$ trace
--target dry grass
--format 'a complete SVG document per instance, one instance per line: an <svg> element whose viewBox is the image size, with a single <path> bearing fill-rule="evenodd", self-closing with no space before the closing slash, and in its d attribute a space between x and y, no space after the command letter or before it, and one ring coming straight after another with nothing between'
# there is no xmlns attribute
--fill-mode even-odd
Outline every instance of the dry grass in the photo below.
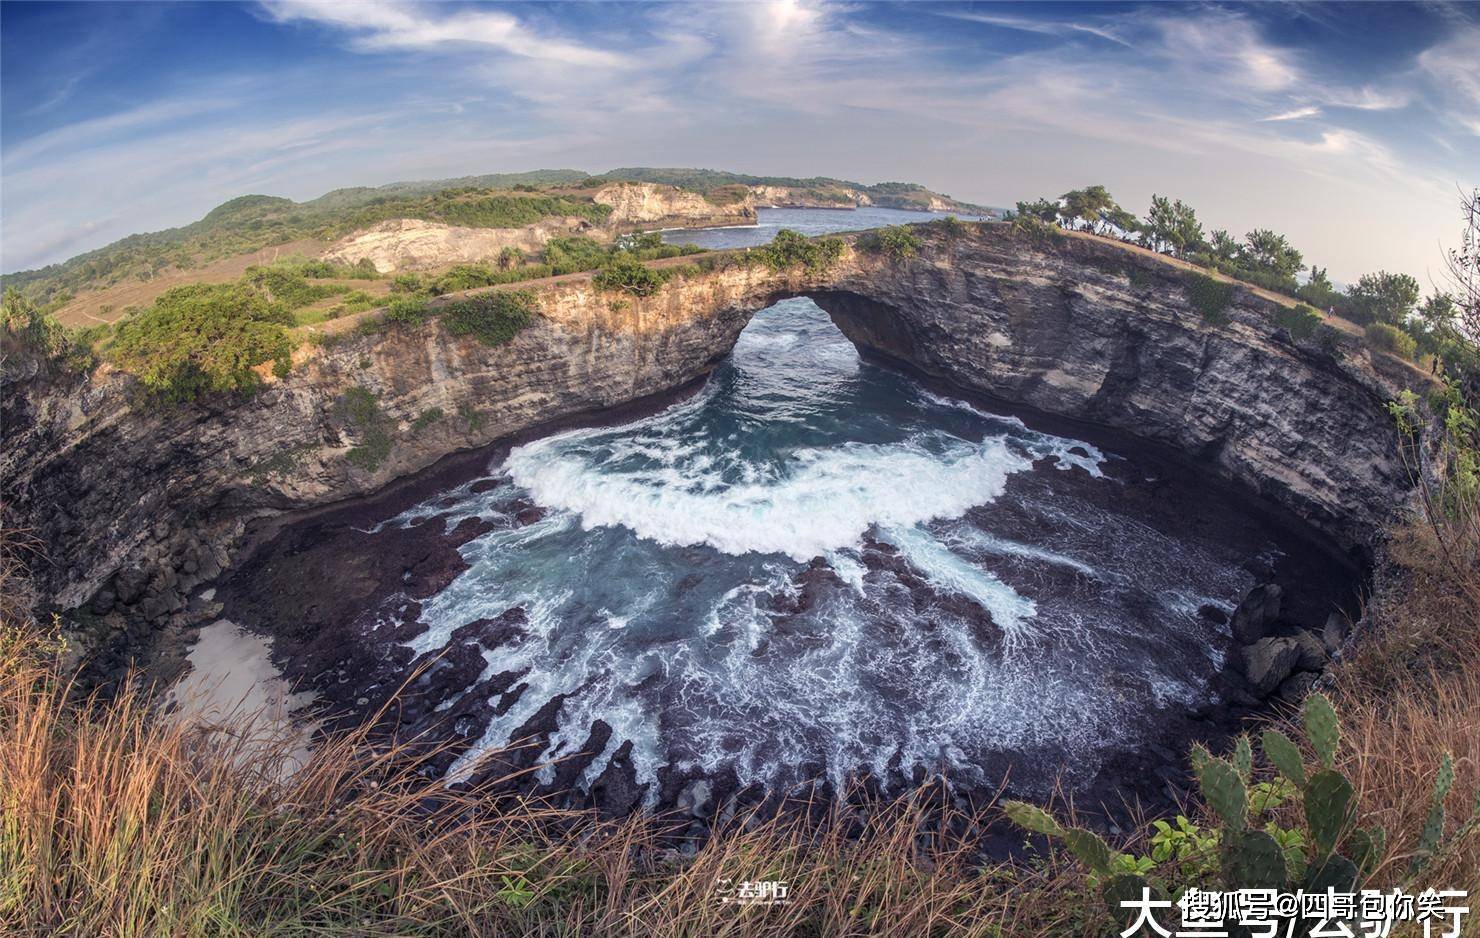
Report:
<svg viewBox="0 0 1480 938"><path fill-rule="evenodd" d="M99 936L392 934L612 935L1048 935L1094 931L1080 916L1098 914L1093 901L1062 902L1079 887L1079 873L1047 862L1034 869L979 869L961 838L936 836L942 826L961 832L980 820L931 801L933 788L876 809L865 818L820 809L820 822L804 809L773 818L739 817L683 861L662 821L638 818L616 824L530 802L489 803L418 776L404 751L373 750L353 734L320 744L301 771L283 779L296 742L290 734L264 744L259 733L212 733L187 720L162 718L133 684L109 700L75 700L54 640L11 627L0 641L0 930L6 934ZM790 901L771 907L719 903L719 881L786 880Z"/></svg>

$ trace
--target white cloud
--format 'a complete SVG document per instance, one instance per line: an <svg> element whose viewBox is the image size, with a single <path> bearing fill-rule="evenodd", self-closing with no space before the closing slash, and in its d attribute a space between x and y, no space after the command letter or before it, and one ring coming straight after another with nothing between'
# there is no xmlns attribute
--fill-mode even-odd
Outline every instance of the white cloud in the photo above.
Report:
<svg viewBox="0 0 1480 938"><path fill-rule="evenodd" d="M1312 106L1305 106L1265 117L1259 120L1263 122L1273 122L1297 120L1309 117L1317 116L1322 112L1319 108Z"/></svg>
<svg viewBox="0 0 1480 938"><path fill-rule="evenodd" d="M523 58L548 61L577 66L607 68L631 68L636 63L627 55L536 32L512 14L498 10L459 11L445 14L420 6L370 0L346 3L341 0L271 0L263 5L269 16L279 22L311 22L352 31L357 48L368 51L423 50L445 47L488 47Z"/></svg>

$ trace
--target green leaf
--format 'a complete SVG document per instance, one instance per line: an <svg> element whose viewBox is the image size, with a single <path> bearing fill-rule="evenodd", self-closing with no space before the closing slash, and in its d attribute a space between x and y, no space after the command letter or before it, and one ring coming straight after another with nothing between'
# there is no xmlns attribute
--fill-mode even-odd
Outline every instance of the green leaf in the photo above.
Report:
<svg viewBox="0 0 1480 938"><path fill-rule="evenodd" d="M1246 822L1247 792L1243 779L1233 765L1219 758L1207 756L1197 768L1199 782L1204 798L1231 831L1243 831Z"/></svg>
<svg viewBox="0 0 1480 938"><path fill-rule="evenodd" d="M1010 821L1032 832L1051 837L1063 837L1064 828L1049 814L1041 808L1021 801L1008 801L1003 804L1003 811Z"/></svg>
<svg viewBox="0 0 1480 938"><path fill-rule="evenodd" d="M1235 889L1254 888L1283 888L1286 884L1288 876L1283 847L1270 835L1262 831L1249 831L1227 842L1224 846L1225 867L1228 878L1228 886Z"/></svg>
<svg viewBox="0 0 1480 938"><path fill-rule="evenodd" d="M1345 776L1332 770L1322 770L1311 777L1305 791L1304 801L1307 824L1310 830L1313 842L1322 856L1331 852L1349 827L1352 819L1354 791L1352 786Z"/></svg>
<svg viewBox="0 0 1480 938"><path fill-rule="evenodd" d="M1276 769L1299 788L1304 790L1306 779L1302 757L1298 747L1290 738L1281 732L1271 729L1264 732L1262 738L1264 752Z"/></svg>
<svg viewBox="0 0 1480 938"><path fill-rule="evenodd" d="M1340 725L1334 709L1328 698L1321 694L1310 694L1306 700L1304 710L1304 724L1307 737L1324 767L1330 770L1334 765L1334 759L1340 737Z"/></svg>

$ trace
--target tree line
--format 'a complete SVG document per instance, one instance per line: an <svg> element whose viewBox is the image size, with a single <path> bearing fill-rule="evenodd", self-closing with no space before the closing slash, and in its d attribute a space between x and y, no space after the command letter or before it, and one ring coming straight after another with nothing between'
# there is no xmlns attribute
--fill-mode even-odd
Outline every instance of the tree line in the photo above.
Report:
<svg viewBox="0 0 1480 938"><path fill-rule="evenodd" d="M1410 275L1382 270L1364 275L1343 291L1328 278L1327 269L1307 264L1304 255L1284 235L1263 227L1246 233L1241 241L1222 228L1206 232L1193 207L1181 200L1154 194L1148 212L1141 218L1119 205L1104 185L1094 185L1064 193L1057 198L1018 202L1009 219L1024 219L1134 243L1256 285L1295 297L1317 308L1362 325L1406 353L1430 355L1451 370L1472 374L1480 372L1472 337L1468 342L1461 326L1461 311L1452 293L1437 289L1424 298L1418 281ZM1309 271L1303 284L1298 275Z"/></svg>

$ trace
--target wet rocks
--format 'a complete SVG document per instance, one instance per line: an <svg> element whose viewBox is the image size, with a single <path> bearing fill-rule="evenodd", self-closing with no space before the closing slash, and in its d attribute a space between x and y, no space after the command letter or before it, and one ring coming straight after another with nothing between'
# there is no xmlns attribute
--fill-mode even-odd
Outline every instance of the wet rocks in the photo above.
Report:
<svg viewBox="0 0 1480 938"><path fill-rule="evenodd" d="M1279 584L1267 583L1254 587L1242 600L1231 616L1230 627L1236 642L1247 646L1271 634L1272 628L1279 618L1283 591Z"/></svg>
<svg viewBox="0 0 1480 938"><path fill-rule="evenodd" d="M1301 656L1300 646L1293 637L1268 637L1244 646L1241 651L1243 670L1254 693L1259 696L1268 696L1293 672Z"/></svg>

